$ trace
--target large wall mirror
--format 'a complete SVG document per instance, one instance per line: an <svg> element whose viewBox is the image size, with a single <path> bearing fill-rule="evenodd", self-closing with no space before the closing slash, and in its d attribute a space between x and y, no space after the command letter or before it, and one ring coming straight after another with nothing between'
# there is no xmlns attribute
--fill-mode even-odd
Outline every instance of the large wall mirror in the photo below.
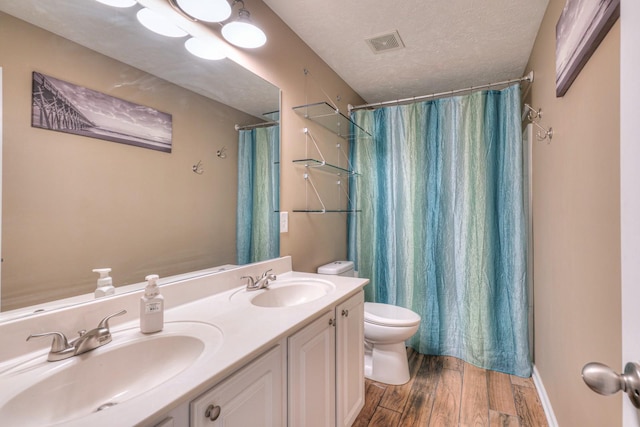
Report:
<svg viewBox="0 0 640 427"><path fill-rule="evenodd" d="M236 249L236 215L238 196L238 150L239 132L235 127L272 121L280 105L279 89L230 60L209 61L192 56L183 48L184 39L165 38L145 30L134 17L139 6L126 9L113 8L92 0L0 0L0 66L2 70L3 135L2 194L2 275L0 283L1 320L31 312L45 305L55 307L66 301L76 301L79 294L92 298L98 276L91 271L96 268L111 268L114 286L124 288L144 281L145 275L155 273L164 277L238 264ZM170 153L109 141L32 127L32 72L39 73L172 115L172 148Z"/></svg>

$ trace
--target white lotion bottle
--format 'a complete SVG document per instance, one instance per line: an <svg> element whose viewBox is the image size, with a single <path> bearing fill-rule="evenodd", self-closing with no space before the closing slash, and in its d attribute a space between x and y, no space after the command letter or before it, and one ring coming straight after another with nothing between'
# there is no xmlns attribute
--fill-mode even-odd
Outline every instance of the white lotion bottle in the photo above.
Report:
<svg viewBox="0 0 640 427"><path fill-rule="evenodd" d="M115 294L115 289L112 284L112 279L109 275L111 268L99 268L91 270L97 273L100 275L97 281L97 286L95 292L94 291L95 298L99 298Z"/></svg>
<svg viewBox="0 0 640 427"><path fill-rule="evenodd" d="M140 301L140 328L141 332L146 334L158 332L163 329L164 319L164 299L159 290L157 283L159 276L154 274L146 276L147 284L145 288L145 292Z"/></svg>

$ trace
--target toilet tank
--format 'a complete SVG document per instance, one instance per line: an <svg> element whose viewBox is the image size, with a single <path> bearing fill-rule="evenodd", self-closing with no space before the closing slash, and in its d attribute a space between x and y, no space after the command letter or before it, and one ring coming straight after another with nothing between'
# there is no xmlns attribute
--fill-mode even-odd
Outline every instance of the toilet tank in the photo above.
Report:
<svg viewBox="0 0 640 427"><path fill-rule="evenodd" d="M317 273L322 274L331 275L335 275L351 277L355 277L354 264L352 261L335 261L324 265L317 268Z"/></svg>

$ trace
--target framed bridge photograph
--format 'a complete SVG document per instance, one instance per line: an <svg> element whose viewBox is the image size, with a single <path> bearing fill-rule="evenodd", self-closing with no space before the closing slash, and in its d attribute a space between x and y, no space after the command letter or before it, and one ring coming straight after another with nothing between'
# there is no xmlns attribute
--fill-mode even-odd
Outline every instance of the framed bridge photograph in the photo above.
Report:
<svg viewBox="0 0 640 427"><path fill-rule="evenodd" d="M562 98L620 15L620 0L567 0L556 27L556 96Z"/></svg>
<svg viewBox="0 0 640 427"><path fill-rule="evenodd" d="M146 148L170 153L172 148L172 116L149 107L137 104L45 75L37 72L33 72L32 87L32 127L45 129L79 135Z"/></svg>

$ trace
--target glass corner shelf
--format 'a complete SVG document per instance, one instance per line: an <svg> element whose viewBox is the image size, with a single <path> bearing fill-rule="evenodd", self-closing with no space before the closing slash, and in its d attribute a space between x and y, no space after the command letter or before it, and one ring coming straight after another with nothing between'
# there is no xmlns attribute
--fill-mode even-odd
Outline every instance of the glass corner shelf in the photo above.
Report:
<svg viewBox="0 0 640 427"><path fill-rule="evenodd" d="M327 213L345 213L349 214L358 213L362 211L360 210L343 210L339 209L335 210L328 210L330 209L324 210L320 209L316 210L308 209L294 209L293 212L308 213L322 214Z"/></svg>
<svg viewBox="0 0 640 427"><path fill-rule="evenodd" d="M293 160L293 164L302 165L309 168L315 168L319 170L341 176L345 175L350 176L360 176L357 172L339 167L316 159L301 159L297 160Z"/></svg>
<svg viewBox="0 0 640 427"><path fill-rule="evenodd" d="M372 135L356 124L346 116L326 102L320 102L318 103L308 104L295 107L292 108L296 113L319 124L344 139L350 138L350 124L353 124L361 132L368 136Z"/></svg>

